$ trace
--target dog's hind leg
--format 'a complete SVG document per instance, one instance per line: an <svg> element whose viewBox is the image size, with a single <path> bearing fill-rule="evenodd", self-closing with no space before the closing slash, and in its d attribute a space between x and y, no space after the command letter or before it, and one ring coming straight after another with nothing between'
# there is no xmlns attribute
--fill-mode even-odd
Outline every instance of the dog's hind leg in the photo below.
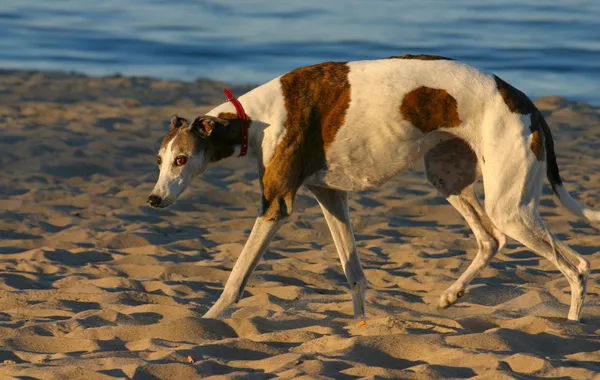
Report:
<svg viewBox="0 0 600 380"><path fill-rule="evenodd" d="M349 216L348 207L348 199L347 192L343 191L313 186L306 186L309 191L313 194L321 207L335 244L341 263L352 293L354 312L354 318L365 318L365 291L368 283L362 268L360 262L356 247L355 240Z"/></svg>
<svg viewBox="0 0 600 380"><path fill-rule="evenodd" d="M590 269L590 263L585 259L559 240L548 231L541 220L538 212L531 207L519 207L518 211L513 209L512 215L496 216L494 220L498 223L499 228L509 236L518 241L539 255L548 259L562 272L569 282L571 293L571 302L568 316L569 320L579 321L586 291L586 284Z"/></svg>
<svg viewBox="0 0 600 380"><path fill-rule="evenodd" d="M504 245L506 241L505 236L496 229L482 207L474 192L473 184L477 176L477 157L467 143L460 139L453 139L441 143L430 150L424 157L427 178L436 188L463 217L471 228L476 238L478 246L478 251L473 261L465 271L441 296L439 302L439 308L446 308L456 302L458 298L462 297L468 284L484 269L492 258Z"/></svg>
<svg viewBox="0 0 600 380"><path fill-rule="evenodd" d="M562 272L569 282L571 293L571 302L568 316L570 320L579 321L586 291L586 284L590 269L590 262L560 241L548 231L539 214L538 205L542 189L545 164L536 160L533 154L519 159L512 159L516 154L509 151L507 156L499 157L486 163L483 172L486 197L485 202L485 208L494 224L501 231L530 249L537 254L548 259Z"/></svg>
<svg viewBox="0 0 600 380"><path fill-rule="evenodd" d="M439 308L446 308L454 304L457 300L465 294L465 290L468 284L484 269L499 250L505 245L506 241L505 235L494 228L488 216L486 215L474 193L472 186L468 186L460 195L451 195L446 198L461 214L472 230L476 238L478 246L478 251L474 259L469 266L463 273L441 296L439 302Z"/></svg>

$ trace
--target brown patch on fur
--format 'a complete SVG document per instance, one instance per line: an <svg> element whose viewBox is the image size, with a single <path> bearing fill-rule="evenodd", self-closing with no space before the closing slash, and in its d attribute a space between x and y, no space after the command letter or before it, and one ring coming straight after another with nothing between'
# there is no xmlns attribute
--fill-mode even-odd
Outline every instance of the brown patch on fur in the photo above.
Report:
<svg viewBox="0 0 600 380"><path fill-rule="evenodd" d="M178 131L177 129L170 129L167 134L163 139L162 144L161 142L160 149L166 148L166 147L171 140L175 137Z"/></svg>
<svg viewBox="0 0 600 380"><path fill-rule="evenodd" d="M545 150L544 148L542 132L538 129L537 129L532 132L532 139L530 144L530 148L536 157L538 161L544 161L545 159Z"/></svg>
<svg viewBox="0 0 600 380"><path fill-rule="evenodd" d="M452 128L462 124L458 114L456 99L449 94L446 90L441 89L437 89L421 86L405 95L400 107L400 111L405 120L410 122L424 133L431 132L441 128Z"/></svg>
<svg viewBox="0 0 600 380"><path fill-rule="evenodd" d="M236 130L236 134L238 130L240 135L240 140L238 141L241 141L241 120L238 115L237 113L227 112L220 112L217 117L223 119L228 120L230 123L229 128L232 128ZM252 118L247 114L245 114L248 129L250 129L252 125Z"/></svg>
<svg viewBox="0 0 600 380"><path fill-rule="evenodd" d="M465 141L459 138L455 138L440 143L425 154L424 159L427 179L434 185L439 192L447 198L452 195L460 195L471 209L473 216L477 218L490 237L493 237L495 228L492 222L488 216L477 211L469 202L478 202L472 191L468 188L473 185L479 174L478 158L469 144Z"/></svg>
<svg viewBox="0 0 600 380"><path fill-rule="evenodd" d="M287 118L284 125L286 132L282 140L275 149L273 156L261 175L263 187L262 215L269 220L275 220L289 215L292 211L295 194L305 178L324 167L326 150L334 140L338 130L343 125L350 100L350 85L348 80L349 66L344 62L326 62L319 64L301 68L284 75L280 80L287 113Z"/></svg>
<svg viewBox="0 0 600 380"><path fill-rule="evenodd" d="M468 143L459 138L454 138L438 144L426 153L424 157L427 178L436 188L436 189L446 197L453 195L458 195L467 187L474 183L477 177L478 171L478 159L475 153Z"/></svg>
<svg viewBox="0 0 600 380"><path fill-rule="evenodd" d="M538 161L544 161L545 159L544 138L542 128L543 117L529 98L522 92L501 79L497 76L494 75L494 79L496 83L497 88L505 103L511 112L521 114L523 115L530 114L530 129L532 134L532 138L530 148Z"/></svg>
<svg viewBox="0 0 600 380"><path fill-rule="evenodd" d="M179 116L174 116L171 118L169 130L167 134L164 138L161 144L160 149L165 148L172 139L176 136L182 126L183 127L188 126L188 122L185 118L177 117Z"/></svg>
<svg viewBox="0 0 600 380"><path fill-rule="evenodd" d="M233 119L237 119L239 118L237 114L238 113L226 112L220 112L217 117L219 118L233 120ZM248 116L246 113L246 117L248 118Z"/></svg>
<svg viewBox="0 0 600 380"><path fill-rule="evenodd" d="M201 123L202 117L195 120L190 125L186 119L175 116L171 119L170 129L162 141L160 149L165 148L173 140L173 148L177 151L188 155L199 152L206 152L210 160L214 162L230 156L234 151L234 145L233 141L237 141L228 128L224 126L221 128L215 128L215 132L208 136L205 130L204 120Z"/></svg>
<svg viewBox="0 0 600 380"><path fill-rule="evenodd" d="M220 118L235 122L238 121L242 122L241 121L237 113L227 112L220 112L217 117ZM246 119L248 123L248 127L249 129L252 125L252 118L247 114L245 114Z"/></svg>
<svg viewBox="0 0 600 380"><path fill-rule="evenodd" d="M189 155L194 153L199 152L205 151L207 142L200 134L196 128L189 128L177 129L177 135L173 139L173 143L172 148L175 152ZM187 123L184 125L187 127Z"/></svg>
<svg viewBox="0 0 600 380"><path fill-rule="evenodd" d="M190 133L198 144L207 143L208 155L211 162L217 162L232 155L235 151L235 146L240 144L242 140L241 127L241 122L235 113L222 113L217 117L205 115L194 119ZM248 122L248 129L251 125L251 118L246 114Z"/></svg>
<svg viewBox="0 0 600 380"><path fill-rule="evenodd" d="M426 60L449 60L454 61L452 60L454 59L441 56L435 55L417 54L419 55L408 54L404 54L406 55L398 56L392 56L387 59L405 59Z"/></svg>
<svg viewBox="0 0 600 380"><path fill-rule="evenodd" d="M181 151L187 154L191 154L197 152L201 150L201 140L196 137L194 130L185 130L178 134L172 146L176 146L175 145L181 149Z"/></svg>
<svg viewBox="0 0 600 380"><path fill-rule="evenodd" d="M213 126L207 120L203 120L201 124L202 124L202 126L201 128L208 134L210 134L212 132Z"/></svg>
<svg viewBox="0 0 600 380"><path fill-rule="evenodd" d="M216 117L229 121L229 125L220 127L211 133L210 139L211 145L211 161L215 162L230 156L235 153L235 146L240 144L242 140L241 126L241 121L236 113L226 112L222 112ZM250 116L246 114L248 128L250 128L252 123Z"/></svg>
<svg viewBox="0 0 600 380"><path fill-rule="evenodd" d="M524 93L507 83L497 76L494 75L494 79L496 83L497 88L509 110L514 113L525 114L533 114L535 107L531 101Z"/></svg>

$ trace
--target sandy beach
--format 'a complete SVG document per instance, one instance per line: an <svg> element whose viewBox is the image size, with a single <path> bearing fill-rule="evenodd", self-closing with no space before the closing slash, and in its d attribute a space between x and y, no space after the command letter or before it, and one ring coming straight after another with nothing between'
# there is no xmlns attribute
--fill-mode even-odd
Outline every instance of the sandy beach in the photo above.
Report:
<svg viewBox="0 0 600 380"><path fill-rule="evenodd" d="M173 208L154 211L144 203L157 178L156 153L173 113L192 119L223 100L223 84L202 80L186 83L116 76L97 79L75 74L0 70L0 149L0 379L272 379L439 379L454 378L503 379L600 379L600 302L598 273L600 266L600 227L580 222L558 203L546 185L540 212L550 230L593 264L581 323L566 321L570 293L567 281L553 265L511 240L458 303L445 311L436 308L439 295L464 271L476 253L477 244L464 220L424 179L422 162L377 190L351 194L351 214L363 265L369 281L366 325L358 327L352 317L351 297L331 238L317 203L303 189L297 199L296 212L281 230L252 277L242 300L218 320L200 318L217 298L256 217L260 190L253 161L233 158L196 179ZM558 97L547 97L534 100L546 117L555 138L559 166L567 188L582 203L600 210L600 108ZM243 94L250 86L233 86L234 93Z"/></svg>

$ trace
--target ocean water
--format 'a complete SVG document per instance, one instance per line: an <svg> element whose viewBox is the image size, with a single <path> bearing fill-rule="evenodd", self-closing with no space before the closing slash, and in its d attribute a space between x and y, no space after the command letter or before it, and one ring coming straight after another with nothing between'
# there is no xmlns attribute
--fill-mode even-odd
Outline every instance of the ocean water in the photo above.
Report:
<svg viewBox="0 0 600 380"><path fill-rule="evenodd" d="M221 0L0 0L0 68L73 71L94 75L121 74L183 80L206 78L236 83L261 83L297 67L327 60L343 61L378 58L409 53L429 53L452 57L499 75L531 96L559 95L600 105L600 0L594 0L453 0L372 0L368 1L348 0L327 1Z"/></svg>

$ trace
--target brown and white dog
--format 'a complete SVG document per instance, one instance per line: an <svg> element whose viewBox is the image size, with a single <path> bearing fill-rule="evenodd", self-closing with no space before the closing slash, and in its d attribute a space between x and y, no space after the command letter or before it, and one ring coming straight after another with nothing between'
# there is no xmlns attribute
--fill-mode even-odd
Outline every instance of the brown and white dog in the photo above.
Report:
<svg viewBox="0 0 600 380"><path fill-rule="evenodd" d="M555 194L573 213L590 221L600 221L600 213L582 207L569 194L562 184L555 156L553 139L547 123L528 97L498 77L487 75L463 63L437 56L406 55L389 59L349 62L327 62L297 69L256 88L239 98L251 123L249 131L249 155L258 161L259 181L262 195L257 219L219 299L204 316L216 317L240 298L251 274L277 230L293 212L295 194L302 185L312 193L322 208L352 293L355 318L365 318L364 296L367 280L361 266L348 213L347 192L376 188L424 156L427 178L466 219L477 239L479 250L473 262L457 281L442 294L439 305L444 308L454 304L469 283L504 245L507 235L549 260L564 274L570 284L571 302L568 319L580 320L590 263L551 234L541 220L538 209L545 171ZM174 117L158 153L159 179L148 200L152 207L166 207L172 204L193 178L211 165L240 151L241 123L231 102L225 102L189 124L184 118ZM480 205L472 185L480 174L484 178L485 208Z"/></svg>

